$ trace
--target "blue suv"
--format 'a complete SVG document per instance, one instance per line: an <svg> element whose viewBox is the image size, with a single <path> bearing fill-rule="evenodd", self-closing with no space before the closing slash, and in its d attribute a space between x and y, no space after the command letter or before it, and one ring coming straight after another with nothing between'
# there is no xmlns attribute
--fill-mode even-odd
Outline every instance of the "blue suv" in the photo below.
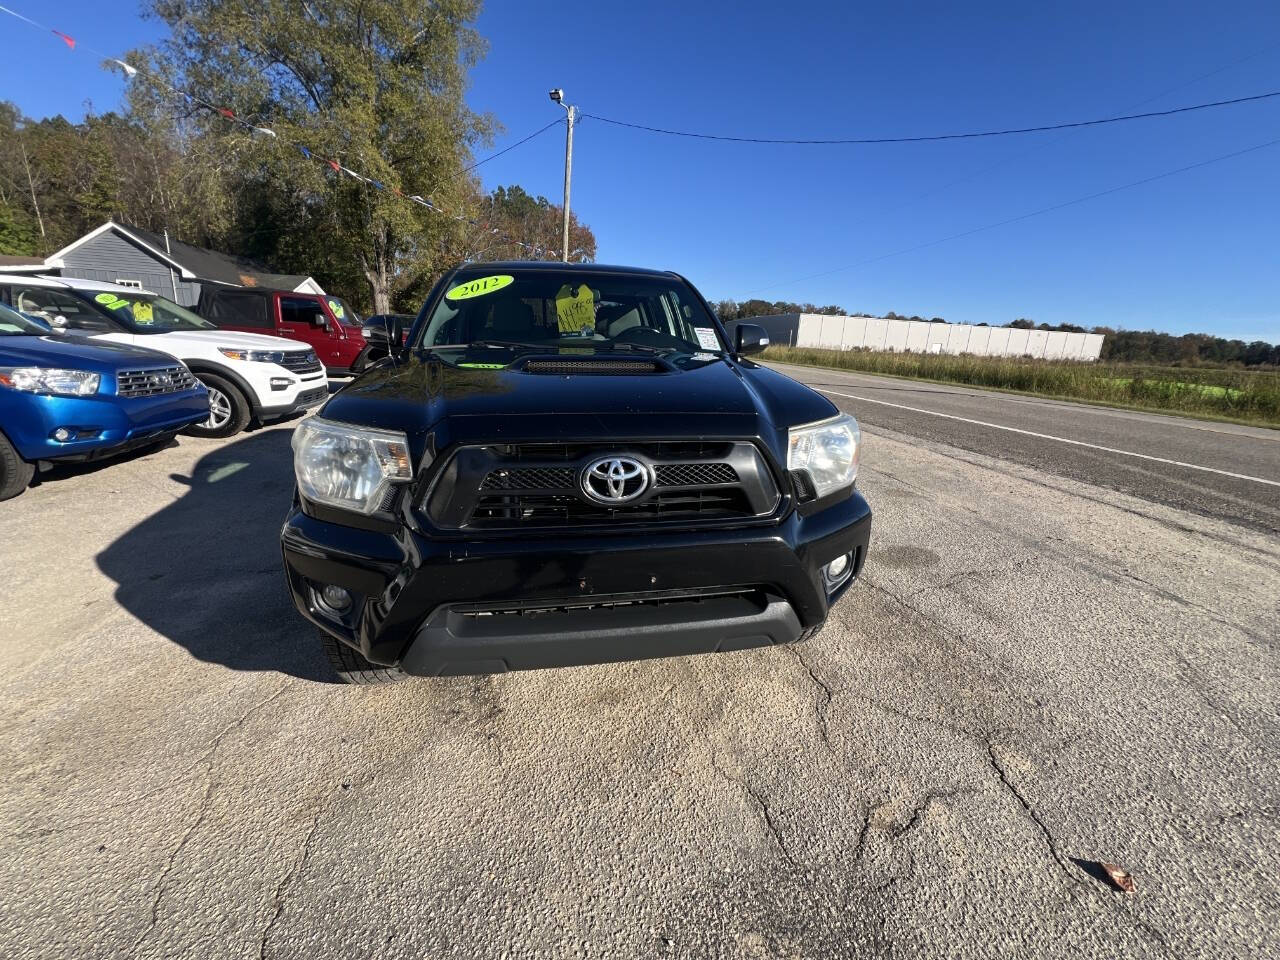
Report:
<svg viewBox="0 0 1280 960"><path fill-rule="evenodd" d="M166 354L129 346L50 336L51 328L39 320L0 304L0 500L12 498L27 488L39 461L87 461L171 439L178 431L209 418L208 391L181 362Z"/></svg>

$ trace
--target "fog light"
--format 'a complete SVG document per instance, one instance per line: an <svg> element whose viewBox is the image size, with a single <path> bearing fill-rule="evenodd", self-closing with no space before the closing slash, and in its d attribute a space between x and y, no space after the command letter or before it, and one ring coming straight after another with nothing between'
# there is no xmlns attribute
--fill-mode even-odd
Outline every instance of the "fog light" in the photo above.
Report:
<svg viewBox="0 0 1280 960"><path fill-rule="evenodd" d="M834 559L822 568L822 575L827 591L831 592L838 587L850 576L852 569L851 564L852 554L845 554Z"/></svg>
<svg viewBox="0 0 1280 960"><path fill-rule="evenodd" d="M336 612L345 611L351 604L351 597L347 590L335 585L325 585L321 591L321 599L324 604Z"/></svg>
<svg viewBox="0 0 1280 960"><path fill-rule="evenodd" d="M73 438L73 431L70 430L64 427L59 427L53 431L52 438L59 442L66 442Z"/></svg>

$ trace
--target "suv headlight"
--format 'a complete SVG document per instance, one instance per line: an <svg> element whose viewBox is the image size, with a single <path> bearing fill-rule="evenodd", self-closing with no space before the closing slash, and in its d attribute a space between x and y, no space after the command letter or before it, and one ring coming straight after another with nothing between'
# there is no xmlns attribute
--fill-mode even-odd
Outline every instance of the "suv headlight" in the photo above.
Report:
<svg viewBox="0 0 1280 960"><path fill-rule="evenodd" d="M36 367L0 368L0 384L18 390L35 394L85 396L94 394L98 391L101 381L100 374L78 370Z"/></svg>
<svg viewBox="0 0 1280 960"><path fill-rule="evenodd" d="M292 438L296 479L302 495L311 501L371 515L382 509L393 484L409 481L412 476L407 439L405 433L367 428L312 417L299 424Z"/></svg>
<svg viewBox="0 0 1280 960"><path fill-rule="evenodd" d="M284 359L284 353L279 351L272 351L250 350L226 347L217 347L220 353L231 359L253 362L258 362L282 364Z"/></svg>
<svg viewBox="0 0 1280 960"><path fill-rule="evenodd" d="M860 430L854 417L848 414L841 414L827 420L790 428L788 447L788 470L806 474L814 489L816 498L820 499L853 483L856 477L860 453Z"/></svg>

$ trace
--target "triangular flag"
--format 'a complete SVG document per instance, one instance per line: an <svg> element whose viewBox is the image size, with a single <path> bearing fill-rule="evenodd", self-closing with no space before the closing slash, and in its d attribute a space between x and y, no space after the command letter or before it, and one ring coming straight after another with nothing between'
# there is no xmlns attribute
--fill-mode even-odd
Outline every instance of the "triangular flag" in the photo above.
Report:
<svg viewBox="0 0 1280 960"><path fill-rule="evenodd" d="M235 119L235 114L230 109L222 107L215 108L218 113L229 119Z"/></svg>
<svg viewBox="0 0 1280 960"><path fill-rule="evenodd" d="M341 167L337 162L333 160L326 161L335 172L341 172Z"/></svg>
<svg viewBox="0 0 1280 960"><path fill-rule="evenodd" d="M311 158L311 154L308 148L304 145L299 145L299 148L303 156L307 158Z"/></svg>
<svg viewBox="0 0 1280 960"><path fill-rule="evenodd" d="M55 29L50 31L63 40L70 49L74 50L76 45L75 39Z"/></svg>
<svg viewBox="0 0 1280 960"><path fill-rule="evenodd" d="M132 78L138 73L137 69L131 65L121 60L115 59L111 61L122 67L128 77Z"/></svg>
<svg viewBox="0 0 1280 960"><path fill-rule="evenodd" d="M383 184L378 181L369 179L371 180L366 181L370 183L375 187L381 190L385 189Z"/></svg>
<svg viewBox="0 0 1280 960"><path fill-rule="evenodd" d="M274 131L268 128L254 126L253 129L256 133L260 133L274 138L278 136Z"/></svg>

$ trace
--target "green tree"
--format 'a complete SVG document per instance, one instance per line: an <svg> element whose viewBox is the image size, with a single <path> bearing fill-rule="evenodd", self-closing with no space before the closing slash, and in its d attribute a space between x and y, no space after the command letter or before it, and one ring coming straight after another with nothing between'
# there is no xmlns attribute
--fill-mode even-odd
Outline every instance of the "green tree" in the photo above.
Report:
<svg viewBox="0 0 1280 960"><path fill-rule="evenodd" d="M223 195L280 218L269 230L306 231L286 252L357 271L367 284L373 309L387 312L397 291L440 267L441 254L456 245L459 223L394 195L423 195L452 210L466 209L474 194L474 182L461 174L474 146L491 136L492 121L469 110L463 101L468 71L482 54L483 42L470 25L478 12L479 0L311 0L300 5L292 0L148 0L147 11L170 27L173 35L158 48L136 55L179 87L200 92L202 98L276 134L253 136L216 113L181 99L168 103L185 141L226 147L215 176L228 186ZM131 85L131 106L139 116L154 117L167 101L152 86L136 81ZM383 190L343 175L287 145L305 143L317 158L330 158L383 184Z"/></svg>

